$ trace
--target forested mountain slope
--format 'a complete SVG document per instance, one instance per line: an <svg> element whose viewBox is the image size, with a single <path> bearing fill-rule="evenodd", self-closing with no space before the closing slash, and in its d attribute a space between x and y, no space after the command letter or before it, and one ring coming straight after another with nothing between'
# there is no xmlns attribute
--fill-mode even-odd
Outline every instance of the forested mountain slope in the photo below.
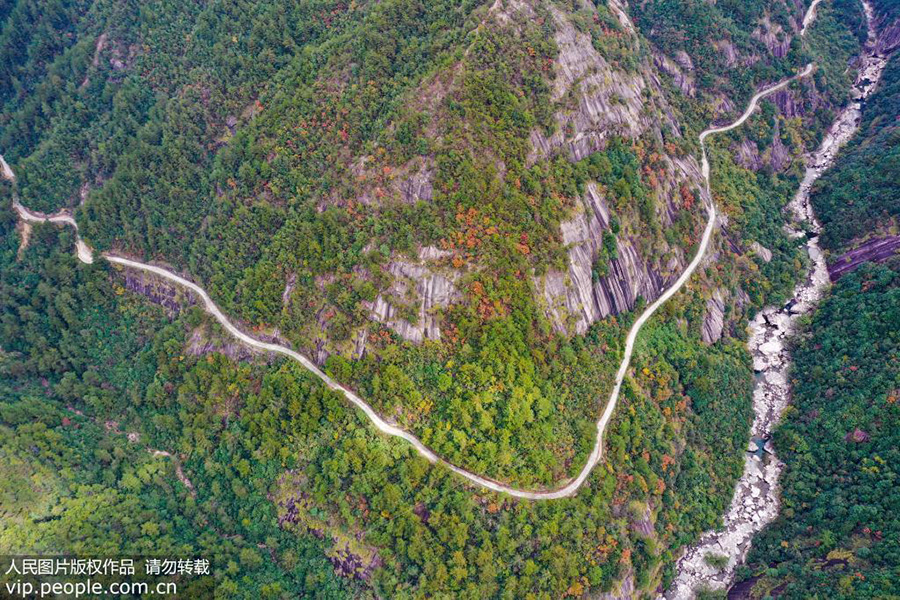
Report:
<svg viewBox="0 0 900 600"><path fill-rule="evenodd" d="M392 1L379 3L257 3L251 6L93 2L72 40L47 50L33 70L10 67L22 90L9 96L0 129L0 146L18 174L24 204L39 211L74 205L87 243L173 264L205 285L219 304L251 328L284 338L316 359L444 456L500 479L547 484L573 471L591 445L591 424L615 366L623 313L656 297L684 266L698 238L703 209L693 136L716 112L714 94L747 93L754 82L776 80L809 57L799 46L788 56L752 35L762 20L791 23L778 1L747 14L735 7L719 10L714 32L738 38L754 67L741 85L722 87L725 64L699 68L716 74L701 96L667 93L654 69L654 52L619 5ZM576 377L561 377L555 357L581 354ZM570 339L590 332L605 343L582 352ZM26 24L16 12L9 18L9 35Z"/></svg>
<svg viewBox="0 0 900 600"><path fill-rule="evenodd" d="M900 322L900 264L897 257L896 219L900 200L900 165L897 161L898 82L900 63L894 55L887 64L875 95L863 106L860 129L836 158L835 164L814 186L811 199L823 226L822 243L829 252L834 286L796 343L792 376L793 403L775 437L777 451L785 462L782 516L760 537L730 598L807 598L812 594L832 598L884 598L898 595L897 567L899 559L895 462L898 446L897 438ZM900 43L900 5L879 1L880 51L893 52Z"/></svg>
<svg viewBox="0 0 900 600"><path fill-rule="evenodd" d="M880 89L871 101L865 106L860 130L843 151L835 168L829 171L816 186L812 199L817 213L824 227L823 245L835 255L868 239L896 233L900 214L900 186L897 182L900 171L900 123L897 118L900 113L900 61L895 56L886 67Z"/></svg>
<svg viewBox="0 0 900 600"><path fill-rule="evenodd" d="M794 352L794 402L776 436L777 451L788 466L783 477L783 516L757 540L744 576L750 579L737 587L748 597L808 598L812 594L830 598L885 598L900 594L897 566L900 561L897 471L900 424L900 362L900 276L896 259L883 265L867 265L841 279L816 314Z"/></svg>
<svg viewBox="0 0 900 600"><path fill-rule="evenodd" d="M11 455L41 411L49 413L40 435L81 436L86 450L149 458L110 432L82 423L72 432L69 405L93 422L116 421L149 447L176 453L197 497L161 462L134 474L120 464L82 475L80 459L55 449L31 458L11 487L24 490L30 474L70 465L74 476L147 508L136 520L153 532L151 507L163 505L184 520L159 535L201 549L225 542L215 583L222 596L361 594L546 597L636 589L649 593L667 581L676 549L717 522L740 472L749 416L750 363L743 343L745 314L789 290L798 266L797 244L783 236L780 211L798 179L800 162L840 99L858 43L859 12L849 2L825 9L810 42L780 56L783 40L796 38L804 6L770 2L720 4L709 16L710 41L732 40L745 69L708 55L692 57L696 90L673 68L679 51L709 52L705 44L670 44L647 23L683 23L669 3L473 2L112 3L101 0L87 5L59 3L60 20L21 1L4 16L4 67L11 76L0 118L0 149L19 177L14 189L25 205L40 211L73 206L85 238L96 247L171 265L197 281L246 329L281 339L304 351L443 456L478 473L532 487L558 483L583 465L632 314L661 292L693 254L704 214L695 139L700 129L740 107L755 86L777 80L812 59L822 64L813 81L796 84L763 107L745 130L712 142L713 196L728 216L704 271L648 325L606 442L606 457L579 496L548 504L518 502L476 490L367 428L367 423L293 365L243 355L174 288L102 265L89 266L84 284L112 316L95 339L80 339L96 320L95 297L60 294L80 267L66 257L72 238L38 225L19 252L11 213L4 212L3 345ZM59 496L5 524L9 548L27 530L34 548L66 548L67 541L42 514L70 516L78 490L61 484ZM4 184L0 191L6 212L14 187ZM168 314L146 307L147 297L168 307ZM118 356L142 366L133 377ZM190 528L214 527L199 538ZM778 44L767 42L776 22Z"/></svg>

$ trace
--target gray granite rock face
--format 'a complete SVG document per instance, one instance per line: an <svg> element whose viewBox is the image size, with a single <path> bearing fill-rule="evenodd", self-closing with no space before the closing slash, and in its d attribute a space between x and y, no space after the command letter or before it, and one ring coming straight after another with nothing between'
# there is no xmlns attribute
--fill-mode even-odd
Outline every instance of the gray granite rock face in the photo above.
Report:
<svg viewBox="0 0 900 600"><path fill-rule="evenodd" d="M766 263L768 263L772 260L773 256L772 252L769 249L754 241L750 246L751 251Z"/></svg>
<svg viewBox="0 0 900 600"><path fill-rule="evenodd" d="M665 264L657 264L658 256L645 257L640 254L636 240L620 235L618 239L618 257L609 262L609 274L594 281L592 274L594 263L602 245L603 232L610 228L610 210L596 185L589 184L579 212L571 219L561 224L563 243L569 247L569 268L566 272L551 271L535 281L536 288L541 291L546 314L560 333L585 333L592 322L632 309L640 296L650 302L658 297L684 268L685 258L679 249L672 252L673 257Z"/></svg>
<svg viewBox="0 0 900 600"><path fill-rule="evenodd" d="M671 125L673 131L681 131L665 105L646 102L645 91L653 90L652 96L661 98L659 83L649 69L640 69L631 73L613 67L594 47L589 35L578 31L570 20L556 8L551 8L557 28L555 40L560 51L554 66L556 76L551 96L552 102L560 102L571 94L572 99L554 115L557 125L556 132L548 138L539 128L531 133L532 151L529 156L529 163L544 158L561 149L572 160L578 160L605 147L607 140L615 134L634 139L649 129L662 127L660 120ZM623 10L618 13L626 31L634 31Z"/></svg>
<svg viewBox="0 0 900 600"><path fill-rule="evenodd" d="M601 593L594 597L598 600L633 600L635 596L634 574L630 566L619 582L615 589L609 592Z"/></svg>
<svg viewBox="0 0 900 600"><path fill-rule="evenodd" d="M557 28L555 40L559 49L552 98L558 104L556 133L548 137L538 129L532 131L530 163L561 152L574 162L605 148L609 138L618 135L632 140L644 135L660 136L664 126L675 133L681 129L664 99L658 77L648 62L630 73L614 67L594 48L589 35L579 32L563 13L551 8ZM569 267L564 272L551 271L534 281L546 314L560 334L584 333L593 322L633 308L639 296L651 302L676 278L686 262L682 251L663 243L649 251L650 239L637 233L634 237L622 234L617 238L618 258L610 261L608 275L597 280L592 277L594 262L602 245L603 232L610 228L610 209L597 187L590 184L574 216L560 225L563 243L569 247ZM670 225L677 211L673 200L681 183L687 183L689 188L702 188L700 170L695 158L681 159L665 156L667 168L658 185L657 213L664 226ZM655 59L674 74L688 94L693 85L693 63L686 53L670 58L659 55ZM634 27L620 3L611 1L610 5L626 33L635 34Z"/></svg>
<svg viewBox="0 0 900 600"><path fill-rule="evenodd" d="M724 312L725 306L722 291L717 289L712 296L707 302L707 310L702 327L701 333L701 337L704 343L711 344L717 341L721 338L724 327Z"/></svg>
<svg viewBox="0 0 900 600"><path fill-rule="evenodd" d="M425 247L420 250L418 263L398 259L390 262L386 269L396 278L387 293L378 295L369 306L372 319L387 325L403 338L414 343L420 343L425 340L439 340L441 336L439 318L440 309L460 300L462 296L453 283L458 276L455 272L445 273L438 273L428 262L444 257L446 253L434 247ZM400 302L413 303L417 306L417 320L413 323L400 317L395 304ZM359 354L363 343L358 340L356 346ZM392 304L392 298L398 299Z"/></svg>
<svg viewBox="0 0 900 600"><path fill-rule="evenodd" d="M418 170L401 179L395 184L396 188L400 193L403 201L410 204L414 204L419 201L431 201L433 194L433 188L432 179L434 170L430 161L423 161Z"/></svg>
<svg viewBox="0 0 900 600"><path fill-rule="evenodd" d="M877 26L881 31L878 37L875 49L879 55L884 56L900 47L900 20L891 23L887 22L884 16L879 16L877 20Z"/></svg>
<svg viewBox="0 0 900 600"><path fill-rule="evenodd" d="M143 296L153 303L163 306L171 314L178 314L185 304L190 305L195 304L195 298L188 292L183 292L177 288L156 277L126 270L124 278L125 289Z"/></svg>
<svg viewBox="0 0 900 600"><path fill-rule="evenodd" d="M754 171L758 171L762 168L764 164L756 143L748 139L744 139L740 143L733 146L731 151L734 153L737 164L746 169Z"/></svg>
<svg viewBox="0 0 900 600"><path fill-rule="evenodd" d="M776 120L772 141L764 153L760 153L756 143L746 138L737 144L733 144L731 149L734 154L736 162L742 167L754 171L758 171L767 166L776 172L781 172L790 165L791 158L788 148L782 143L780 135L780 123ZM787 109L800 111L800 107L794 108L792 104Z"/></svg>
<svg viewBox="0 0 900 600"><path fill-rule="evenodd" d="M782 58L787 55L793 37L791 32L785 32L783 28L780 24L774 23L766 16L762 21L760 27L753 32L752 36L765 44L768 50L777 58Z"/></svg>
<svg viewBox="0 0 900 600"><path fill-rule="evenodd" d="M696 93L695 78L692 67L690 70L685 70L675 61L660 53L654 54L654 65L663 72L672 77L675 84L686 96L693 97Z"/></svg>

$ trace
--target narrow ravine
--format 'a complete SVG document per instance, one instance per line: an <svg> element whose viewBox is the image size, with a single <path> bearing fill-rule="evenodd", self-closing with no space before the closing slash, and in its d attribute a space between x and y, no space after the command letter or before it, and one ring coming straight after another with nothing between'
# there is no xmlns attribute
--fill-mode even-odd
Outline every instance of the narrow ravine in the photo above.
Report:
<svg viewBox="0 0 900 600"><path fill-rule="evenodd" d="M705 145L706 138L710 135L728 131L742 125L756 109L761 99L789 85L792 81L810 74L815 68L810 64L801 72L759 92L751 99L742 115L730 125L707 129L700 134L699 139L702 151L702 174L705 180L707 204L707 222L695 256L676 281L645 309L629 330L622 358L610 396L596 425L597 433L593 449L587 461L577 476L558 488L550 490L527 490L515 488L470 472L443 459L426 446L414 435L386 421L365 401L354 392L332 379L305 356L285 346L259 340L247 334L233 324L200 286L165 268L126 258L107 252L101 254L109 263L154 274L189 290L199 299L205 310L231 334L250 348L284 355L298 362L324 382L329 388L344 395L350 402L362 410L371 423L382 433L405 440L422 456L432 463L440 464L476 485L515 497L530 500L552 500L571 496L575 494L601 459L603 452L603 436L615 409L622 384L627 375L637 336L643 326L657 310L685 285L704 258L717 221L717 212L711 199L709 175L710 170ZM93 252L78 235L77 223L66 210L50 215L32 212L14 198L14 207L21 220L28 222L50 222L72 226L76 232L76 247L78 258L85 263L93 263ZM0 155L0 168L7 179L13 180L15 175Z"/></svg>
<svg viewBox="0 0 900 600"><path fill-rule="evenodd" d="M663 597L672 600L685 600L695 597L700 589L724 590L733 580L736 568L746 560L753 537L777 516L779 508L778 481L784 466L775 456L770 437L790 399L788 376L791 363L786 341L792 335L800 317L813 311L830 283L826 262L817 241L821 227L813 212L809 196L813 183L831 166L839 148L852 137L860 123L862 103L876 86L887 60L877 55L873 8L867 0L863 0L869 33L857 79L851 91L852 102L839 114L817 151L808 157L806 173L797 193L788 206L792 222L788 227L789 235L796 238L807 237L806 248L811 266L803 281L795 287L792 298L782 307L768 306L758 313L750 324L749 347L757 375L753 392L754 417L743 476L739 480L730 506L724 517L724 529L706 532L695 546L689 547L678 562L676 578ZM724 568L711 565L707 556L728 558Z"/></svg>

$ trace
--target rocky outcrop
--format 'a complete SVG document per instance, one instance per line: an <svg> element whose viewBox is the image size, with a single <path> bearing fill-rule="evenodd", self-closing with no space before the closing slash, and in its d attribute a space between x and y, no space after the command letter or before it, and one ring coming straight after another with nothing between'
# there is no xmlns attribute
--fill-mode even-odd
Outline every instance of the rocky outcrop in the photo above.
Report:
<svg viewBox="0 0 900 600"><path fill-rule="evenodd" d="M378 205L389 199L399 200L405 203L413 204L419 201L431 201L433 194L433 182L434 168L433 159L429 157L417 157L398 168L385 167L377 168L371 166L371 157L362 157L352 164L351 171L356 178L361 190L355 200L366 205ZM346 199L339 197L329 199L326 204L343 205Z"/></svg>
<svg viewBox="0 0 900 600"><path fill-rule="evenodd" d="M858 247L841 255L832 261L828 268L830 279L835 282L844 275L856 269L866 262L882 262L896 256L900 255L900 236L895 235L872 239L862 244Z"/></svg>
<svg viewBox="0 0 900 600"><path fill-rule="evenodd" d="M430 161L423 161L418 170L399 180L395 187L400 193L402 200L407 203L413 204L419 201L429 201L432 199L433 191L432 179L433 175L433 167Z"/></svg>
<svg viewBox="0 0 900 600"><path fill-rule="evenodd" d="M559 49L551 98L556 104L556 130L549 137L537 128L531 133L530 163L560 152L574 162L605 148L609 138L616 136L634 139L644 136L661 137L663 128L677 136L681 129L665 100L657 74L647 61L628 71L612 65L595 49L589 35L578 30L562 11L551 8L556 27L555 40ZM593 275L595 260L602 246L603 233L610 227L609 209L597 187L590 185L571 219L561 223L562 241L568 248L569 267L564 271L552 270L534 281L546 314L560 334L584 333L593 322L632 309L638 298L653 301L680 272L685 263L682 250L668 246L664 241L651 239L645 231L620 234L617 239L617 258L608 262L608 275L598 278ZM670 225L678 210L673 201L679 184L687 182L689 188L702 188L700 170L694 158L680 159L664 156L666 167L654 186L657 197L657 213L664 226ZM692 94L694 88L693 61L683 52L671 58L660 55L653 57L657 67L668 72L685 93ZM620 4L610 3L626 35L637 35L634 28Z"/></svg>
<svg viewBox="0 0 900 600"><path fill-rule="evenodd" d="M434 247L425 247L419 252L419 263L396 259L390 262L386 270L396 278L387 292L378 295L373 303L367 303L373 320L386 324L404 339L416 343L426 340L439 340L441 336L439 317L440 309L462 299L461 295L454 284L458 274L454 272L443 274L435 272L427 263L444 257L448 254ZM412 322L401 317L398 306L404 304L416 306L416 321ZM361 352L359 340L357 342L357 351Z"/></svg>
<svg viewBox="0 0 900 600"><path fill-rule="evenodd" d="M703 323L701 333L701 337L704 343L711 344L717 341L721 338L724 327L724 308L725 310L724 298L721 290L716 289L712 297L707 302L707 311Z"/></svg>
<svg viewBox="0 0 900 600"><path fill-rule="evenodd" d="M359 579L366 582L370 581L375 571L383 564L376 550L372 548L365 547L358 543L353 545L344 540L338 540L332 548L326 554L333 566L336 574L342 577ZM356 551L355 546L363 547L365 551Z"/></svg>
<svg viewBox="0 0 900 600"><path fill-rule="evenodd" d="M805 112L802 101L793 90L787 89L778 92L772 96L772 100L778 108L781 115L788 119L804 116Z"/></svg>
<svg viewBox="0 0 900 600"><path fill-rule="evenodd" d="M597 320L632 309L640 296L648 301L655 300L684 267L684 257L678 250L665 265L656 265L653 257L643 257L638 251L637 240L620 234L618 241L618 257L610 261L608 275L594 280L593 273L594 261L602 245L603 231L610 229L610 211L595 184L589 184L579 212L571 219L561 224L563 243L569 247L569 267L566 272L550 271L534 283L542 293L546 314L560 333L585 333L590 325Z"/></svg>
<svg viewBox="0 0 900 600"><path fill-rule="evenodd" d="M201 356L214 353L222 354L234 361L245 362L249 362L259 358L261 354L252 350L243 344L226 341L222 339L212 339L204 327L198 327L192 333L188 341L186 348L186 353L196 356Z"/></svg>
<svg viewBox="0 0 900 600"><path fill-rule="evenodd" d="M739 56L734 44L727 40L719 40L712 43L714 48L725 57L727 67L732 67L737 64Z"/></svg>
<svg viewBox="0 0 900 600"><path fill-rule="evenodd" d="M870 435L863 430L857 427L851 432L846 435L844 439L849 442L860 443L864 443L870 441Z"/></svg>
<svg viewBox="0 0 900 600"><path fill-rule="evenodd" d="M739 143L733 144L731 148L737 164L746 169L757 171L769 166L774 172L782 172L790 165L791 159L790 151L781 140L780 129L780 121L776 120L771 143L761 154L756 143L748 139L744 139Z"/></svg>
<svg viewBox="0 0 900 600"><path fill-rule="evenodd" d="M754 241L750 246L751 251L757 256L761 258L766 264L772 261L773 255L769 249Z"/></svg>
<svg viewBox="0 0 900 600"><path fill-rule="evenodd" d="M717 95L714 100L714 112L718 115L725 115L731 113L736 110L736 106L730 98L724 95Z"/></svg>
<svg viewBox="0 0 900 600"><path fill-rule="evenodd" d="M690 70L685 71L679 64L663 54L658 53L654 55L654 65L663 72L670 76L677 87L686 95L690 97L695 96L696 92L695 79L692 64Z"/></svg>
<svg viewBox="0 0 900 600"><path fill-rule="evenodd" d="M882 16L877 19L876 25L880 32L875 47L877 54L884 56L892 52L900 47L900 18L891 22Z"/></svg>
<svg viewBox="0 0 900 600"><path fill-rule="evenodd" d="M769 163L774 172L782 172L789 167L791 160L790 151L781 140L780 129L780 121L776 121L773 134L772 144L769 151Z"/></svg>
<svg viewBox="0 0 900 600"><path fill-rule="evenodd" d="M735 144L732 148L736 163L747 170L758 171L762 168L764 164L756 143L748 139L743 139L739 144Z"/></svg>
<svg viewBox="0 0 900 600"><path fill-rule="evenodd" d="M124 271L125 289L143 296L152 302L162 306L172 313L178 313L186 305L192 305L197 302L190 293L182 292L174 286L162 282L159 278L130 270Z"/></svg>
<svg viewBox="0 0 900 600"><path fill-rule="evenodd" d="M291 296L296 286L296 273L290 273L287 278L284 290L282 294L282 305L287 308L290 304Z"/></svg>
<svg viewBox="0 0 900 600"><path fill-rule="evenodd" d="M753 32L752 36L762 42L773 55L777 58L782 58L786 56L789 50L792 39L792 35L786 33L781 25L773 22L768 17L764 17L759 27Z"/></svg>
<svg viewBox="0 0 900 600"><path fill-rule="evenodd" d="M634 574L630 568L629 568L619 582L615 589L609 592L601 593L595 597L599 600L632 600L635 596Z"/></svg>
<svg viewBox="0 0 900 600"><path fill-rule="evenodd" d="M15 175L11 168L8 164L4 159L2 155L0 155L0 175L5 179L9 181L15 180Z"/></svg>
<svg viewBox="0 0 900 600"><path fill-rule="evenodd" d="M97 68L99 65L100 55L103 49L107 39L107 33L102 33L98 38L95 44L95 49L93 58L91 62L92 67ZM82 88L86 87L90 83L89 74L86 74L80 86Z"/></svg>
<svg viewBox="0 0 900 600"><path fill-rule="evenodd" d="M647 69L629 72L614 68L594 47L589 35L578 31L571 21L557 9L550 8L557 26L555 40L560 51L554 66L555 76L551 100L562 105L555 115L557 128L549 138L538 128L531 133L532 151L529 156L529 163L544 158L561 148L566 152L571 160L578 160L604 148L610 136L619 135L629 138L636 138L652 127L662 127L657 112L670 125L672 131L680 131L666 107L645 104L645 89L653 89L651 96L661 98L659 83Z"/></svg>

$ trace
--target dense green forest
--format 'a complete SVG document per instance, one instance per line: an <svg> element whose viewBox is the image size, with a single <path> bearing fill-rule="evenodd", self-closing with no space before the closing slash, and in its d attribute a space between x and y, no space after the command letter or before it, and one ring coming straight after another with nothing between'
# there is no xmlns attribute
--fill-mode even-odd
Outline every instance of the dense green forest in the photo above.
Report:
<svg viewBox="0 0 900 600"><path fill-rule="evenodd" d="M772 594L782 598L807 598L813 595L830 598L888 598L900 594L897 566L900 562L900 501L897 466L900 454L900 267L896 260L885 265L869 265L840 279L807 326L793 352L793 402L775 436L777 451L787 467L782 479L782 513L778 520L756 540L743 576L755 580L752 597L762 598Z"/></svg>
<svg viewBox="0 0 900 600"><path fill-rule="evenodd" d="M351 581L338 578L327 560L322 542L310 535L289 534L279 528L276 511L267 498L267 486L254 484L242 458L251 441L238 423L203 445L199 436L180 435L177 390L190 384L190 366L204 361L184 356L184 324L171 324L161 308L126 293L103 266L83 267L69 251L73 241L68 231L45 226L35 228L29 246L18 261L14 214L5 203L0 213L0 299L3 347L0 351L0 453L3 457L0 481L0 550L5 554L152 555L208 558L216 566L216 590L226 597L281 597L285 590L315 590L319 597L343 597L362 593ZM183 450L202 462L210 475L202 480L186 469L196 486L196 494L179 481L174 467L180 463ZM185 581L181 591L195 598L212 597L207 583ZM234 392L227 387L203 386L212 406ZM219 361L216 368L243 382L249 371ZM272 478L273 462L254 463L255 477ZM214 430L223 424L211 409L203 423ZM319 386L306 382L310 402L325 394ZM172 452L176 458L153 455L151 448ZM185 422L200 417L184 413ZM268 559L277 551L279 562Z"/></svg>
<svg viewBox="0 0 900 600"><path fill-rule="evenodd" d="M786 296L801 265L796 244L784 238L780 210L801 176L797 158L815 143L849 77L840 67L858 47L858 14L844 1L826 10L808 48L794 43L788 56L775 60L752 34L759 17L787 24L784 3L717 3L686 42L668 26L651 35L647 20L672 23L700 5L652 2L630 8L647 40L634 41L609 9L566 2L534 5L532 14L487 18L490 3L404 0L376 2L58 2L44 9L24 0L1 5L0 148L19 176L15 186L0 185L0 309L2 313L0 449L8 459L0 487L0 551L103 553L183 551L212 559L218 597L559 597L610 590L626 577L646 591L668 582L676 549L717 524L741 468L749 421L751 372L742 320L751 310ZM738 165L731 152L747 131L713 141L713 193L730 218L713 263L646 326L605 442L606 456L577 497L549 503L519 502L474 488L418 457L404 443L377 435L364 418L293 363L241 354L198 309L163 310L129 289L126 275L102 261L88 268L71 256L72 232L38 225L21 253L10 203L13 189L34 210L72 208L90 244L171 265L204 285L226 312L255 333L275 335L312 354L320 337L330 344L326 369L450 460L480 473L532 487L556 483L580 468L592 443L627 326L643 307L595 322L583 336L555 331L540 306L534 280L568 262L559 227L594 183L615 219L594 262L594 279L606 276L620 236L645 247L693 253L703 225L699 191L686 183L665 198L666 159L686 160L698 130L712 119L711 97L726 93L738 105L758 83L778 79L813 57L830 64L793 88L809 111L804 119L784 119L769 102L747 127L762 154L778 139L789 149L789 167L755 171ZM717 53L696 57L704 98L666 93L684 131L608 136L605 147L579 161L530 157L532 132L555 133L554 111L571 109L572 97L554 103L555 11L574 11L579 28L622 77L650 68L649 43L666 50L705 48L704 35L724 35L762 60L730 80ZM392 263L415 260L426 245L445 253L430 266L453 279L464 300L443 309L441 342L407 343L391 328L371 322L370 304L393 284ZM700 331L713 288L746 291L746 300L729 300L725 336L717 344L700 344ZM395 184L415 172L431 174L428 201L408 202ZM770 263L749 255L749 242L757 240L776 254ZM416 320L415 300L396 303L402 318ZM352 350L362 327L369 331L362 358Z"/></svg>
<svg viewBox="0 0 900 600"><path fill-rule="evenodd" d="M311 354L324 339L331 358L327 367L445 455L479 472L525 484L549 484L576 470L592 443L594 421L616 362L626 314L596 323L588 337L572 341L550 329L531 278L567 265L559 227L590 181L597 182L629 234L652 252L663 242L692 252L702 216L698 203L678 200L675 224L663 231L658 216L666 199L657 189L673 146L668 137L612 138L609 148L574 165L560 157L529 164L530 132L553 130L554 16L538 4L532 17L512 12L511 22L485 18L487 5L393 0L384 3L268 2L246 7L94 2L75 26L77 42L46 47L40 69L12 68L22 90L10 95L0 125L0 147L18 174L18 190L27 205L39 211L74 205L88 243L166 262L200 280L224 309L255 330L278 333ZM390 270L395 260L412 260L425 245L450 253L435 266L463 273L456 285L463 299L443 311L441 344L404 344L390 328L371 324L371 303L397 280ZM598 48L626 74L645 67L650 59L624 42L622 25L602 6L590 35ZM739 99L756 83L784 76L809 56L801 47L786 59L762 58L742 83L719 91ZM408 203L397 197L393 182L417 169L432 174L431 201ZM750 277L754 305L768 289L787 285L793 257ZM750 34L756 18L785 8L778 4L728 18L727 31L762 53ZM599 279L615 250L615 238L609 233L594 269ZM415 321L415 298L392 300L401 316ZM364 360L350 360L362 330L368 330ZM711 116L704 115L683 132L692 139ZM682 198L694 198L696 190L682 187Z"/></svg>
<svg viewBox="0 0 900 600"><path fill-rule="evenodd" d="M203 340L228 343L197 308L170 314L126 290L123 275L104 263L84 268L72 254L69 231L46 225L35 227L27 248L19 255L13 212L2 209L2 276L3 352L2 446L4 454L2 550L92 553L179 551L211 558L220 597L356 596L368 589L409 596L445 593L466 597L551 597L609 588L625 573L632 573L640 587L653 587L671 569L671 550L717 521L740 467L739 454L748 420L748 402L732 402L749 394L744 345L701 346L679 321L687 313L671 306L642 347L637 376L627 386L608 438L608 458L577 497L551 503L517 502L471 488L449 472L429 465L404 443L375 434L368 422L294 363L264 358L238 363L217 352L205 353ZM175 459L152 455L150 450L171 452ZM717 428L733 430L733 437L714 434ZM684 436L695 441L688 447L677 441ZM88 531L74 539L68 531ZM178 467L191 485L180 481Z"/></svg>
<svg viewBox="0 0 900 600"><path fill-rule="evenodd" d="M900 172L900 125L897 120L900 109L900 59L892 58L886 67L878 90L864 108L861 128L837 157L835 166L823 175L815 185L811 198L816 213L823 226L822 244L826 249L836 252L868 237L895 231L900 213L900 187L896 184Z"/></svg>

